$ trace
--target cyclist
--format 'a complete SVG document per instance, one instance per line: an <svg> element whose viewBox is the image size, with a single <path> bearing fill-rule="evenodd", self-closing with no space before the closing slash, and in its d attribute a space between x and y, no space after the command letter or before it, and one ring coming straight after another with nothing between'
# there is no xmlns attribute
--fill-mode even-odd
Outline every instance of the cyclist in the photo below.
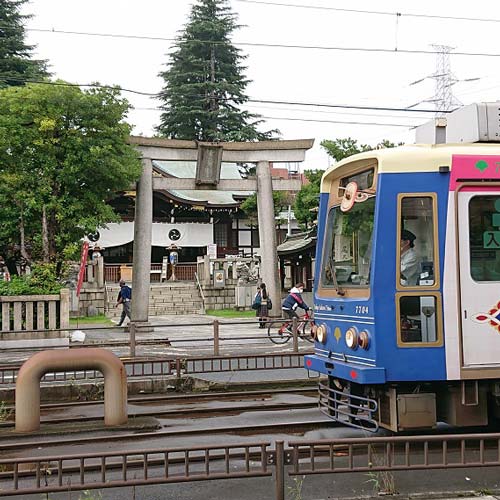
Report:
<svg viewBox="0 0 500 500"><path fill-rule="evenodd" d="M306 312L309 311L309 307L302 298L302 294L304 289L304 283L298 283L291 289L288 295L285 299L282 304L282 310L285 316L290 319L299 317L296 312L296 309L299 307L305 310Z"/></svg>

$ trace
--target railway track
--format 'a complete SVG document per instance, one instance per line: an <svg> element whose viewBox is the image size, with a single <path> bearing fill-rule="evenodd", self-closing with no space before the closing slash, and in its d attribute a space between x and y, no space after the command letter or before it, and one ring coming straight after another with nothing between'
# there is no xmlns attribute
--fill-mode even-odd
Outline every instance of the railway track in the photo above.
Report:
<svg viewBox="0 0 500 500"><path fill-rule="evenodd" d="M293 388L286 388L259 390L234 391L179 394L133 396L128 398L128 403L137 405L150 403L163 402L190 402L194 403L206 400L215 399L220 400L227 399L242 398L246 399L259 396L263 397L281 394L286 394L317 395L318 390L316 386L313 387ZM58 403L45 403L40 406L41 410L49 409L79 407L103 404L103 399L85 401L70 401ZM5 410L13 412L15 408L13 404L4 405Z"/></svg>
<svg viewBox="0 0 500 500"><path fill-rule="evenodd" d="M162 395L133 397L128 400L130 418L146 417L161 418L176 418L181 416L190 419L220 415L222 413L236 414L242 412L256 410L263 411L290 410L317 407L317 402L315 397L317 390L307 388L305 389L281 389L199 394L175 395ZM104 405L102 400L90 401L41 404L41 413L46 415L52 412L63 413L61 417L41 418L41 425L66 424L75 424L94 421L102 419L101 415L96 414L95 407ZM13 406L6 406L4 411L9 412L7 421L0 422L0 429L9 429L13 427L15 415ZM306 401L276 401L276 398L285 397L305 396ZM69 412L73 413L81 411L89 411L91 415L84 415L72 416ZM150 411L143 408L149 405Z"/></svg>
<svg viewBox="0 0 500 500"><path fill-rule="evenodd" d="M106 428L102 424L102 401L51 403L42 405L41 431L35 435L16 434L14 430L14 413L9 416L10 420L0 424L0 453L3 457L13 452L18 455L29 450L43 450L44 454L52 449L63 450L77 445L84 450L94 450L95 446L116 448L126 446L127 441L137 446L160 442L169 443L179 438L197 440L212 439L216 436L227 435L222 439L231 441L242 436L246 439L256 435L272 435L276 434L301 435L312 429L336 426L331 420L324 418L317 409L316 389L307 387L195 394L176 394L133 397L129 399L129 427Z"/></svg>

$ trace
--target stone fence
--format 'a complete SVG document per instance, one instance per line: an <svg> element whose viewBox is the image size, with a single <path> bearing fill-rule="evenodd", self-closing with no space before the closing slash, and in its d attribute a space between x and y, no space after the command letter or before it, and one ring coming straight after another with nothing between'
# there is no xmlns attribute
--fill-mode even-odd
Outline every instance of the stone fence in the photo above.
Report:
<svg viewBox="0 0 500 500"><path fill-rule="evenodd" d="M7 333L15 331L22 331L28 333L48 329L63 329L69 327L69 290L63 288L59 294L53 295L0 296L0 307L1 337L4 338Z"/></svg>
<svg viewBox="0 0 500 500"><path fill-rule="evenodd" d="M238 274L238 265L245 265L249 273L258 279L260 277L259 260L256 258L247 257L213 258L206 255L198 257L197 266L197 273L199 282L203 285L209 285L214 283L214 271L222 271L226 281L230 281L234 280L235 285L239 277Z"/></svg>

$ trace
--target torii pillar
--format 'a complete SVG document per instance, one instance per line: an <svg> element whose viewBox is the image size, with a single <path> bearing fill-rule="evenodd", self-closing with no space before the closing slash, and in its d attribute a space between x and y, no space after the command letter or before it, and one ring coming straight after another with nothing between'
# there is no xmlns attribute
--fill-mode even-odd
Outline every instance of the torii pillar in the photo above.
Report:
<svg viewBox="0 0 500 500"><path fill-rule="evenodd" d="M278 262L276 236L276 226L273 195L273 190L272 179L269 162L260 160L257 164L256 174L257 178L257 199L259 234L259 244L261 259L261 276L265 285L269 295L276 305L270 315L275 316L281 314L281 289L278 271Z"/></svg>
<svg viewBox="0 0 500 500"><path fill-rule="evenodd" d="M302 187L299 179L271 179L270 163L301 162L305 160L305 152L311 148L314 143L314 139L296 140L224 143L209 145L219 149L220 159L226 162L257 163L257 179L222 179L213 176L208 182L203 176L204 172L197 171L197 178L172 178L152 176L152 160L167 161L199 161L199 143L191 141L131 136L128 142L135 146L142 156L143 170L137 185L134 232L132 321L139 327L148 325L152 230L153 190L182 190L213 189L231 191L257 191L257 197L261 262L261 276L267 287L269 293L276 305L271 314L280 315L280 293L273 196L273 190L298 191Z"/></svg>

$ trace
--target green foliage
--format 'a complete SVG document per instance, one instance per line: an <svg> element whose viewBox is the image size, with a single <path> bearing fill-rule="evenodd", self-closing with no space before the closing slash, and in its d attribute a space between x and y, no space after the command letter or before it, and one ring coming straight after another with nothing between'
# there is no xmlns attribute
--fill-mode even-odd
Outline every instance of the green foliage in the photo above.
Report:
<svg viewBox="0 0 500 500"><path fill-rule="evenodd" d="M211 309L206 311L206 314L210 316L224 317L227 318L255 318L255 310L248 310L240 311L233 309L211 310Z"/></svg>
<svg viewBox="0 0 500 500"><path fill-rule="evenodd" d="M337 161L339 161L345 158L358 153L375 149L370 146L365 144L358 145L357 140L347 137L349 138L340 138L333 140L323 140L320 144L327 152L331 156Z"/></svg>
<svg viewBox="0 0 500 500"><path fill-rule="evenodd" d="M57 276L56 264L41 264L34 267L30 275L16 276L12 276L11 281L0 281L0 296L33 295L58 294L63 287Z"/></svg>
<svg viewBox="0 0 500 500"><path fill-rule="evenodd" d="M320 185L322 176L324 172L323 170L310 170L305 172L305 174L310 183L303 186L296 197L294 206L293 208L295 217L299 223L306 229L314 225L314 222L317 217L317 211L319 204Z"/></svg>
<svg viewBox="0 0 500 500"><path fill-rule="evenodd" d="M31 260L61 261L68 257L77 255L76 245L83 236L117 217L108 202L117 191L126 190L139 177L141 168L137 153L127 142L131 128L124 120L130 104L119 96L119 89L95 89L83 91L76 87L31 84L23 87L12 87L0 90L0 215L0 255L12 254L12 248L22 246L24 234L26 248L30 249Z"/></svg>
<svg viewBox="0 0 500 500"><path fill-rule="evenodd" d="M70 318L70 324L77 327L82 324L94 324L113 325L113 322L103 314L101 314L94 316L85 316Z"/></svg>
<svg viewBox="0 0 500 500"><path fill-rule="evenodd" d="M103 496L101 491L96 491L84 490L79 496L78 500L102 500Z"/></svg>
<svg viewBox="0 0 500 500"><path fill-rule="evenodd" d="M347 138L340 138L333 140L323 140L320 144L327 152L331 156L337 161L338 161L358 153L378 149L393 148L404 143L395 144L385 139L373 147L366 144L358 145L358 141L349 137Z"/></svg>
<svg viewBox="0 0 500 500"><path fill-rule="evenodd" d="M250 196L240 205L240 208L245 214L253 226L258 225L257 194L255 193ZM279 213L285 209L289 203L288 195L282 191L273 191L274 212L276 217L280 214Z"/></svg>
<svg viewBox="0 0 500 500"><path fill-rule="evenodd" d="M25 36L24 21L31 16L20 15L19 10L28 0L0 0L0 88L10 86L17 86L24 85L27 79L42 78L48 76L46 69L46 61L29 59L34 47L25 44L24 40Z"/></svg>
<svg viewBox="0 0 500 500"><path fill-rule="evenodd" d="M303 477L294 476L293 479L293 486L288 486L287 489L289 494L288 498L291 500L301 500L303 499L302 494L303 484L305 479L305 475L301 476Z"/></svg>
<svg viewBox="0 0 500 500"><path fill-rule="evenodd" d="M0 422L5 422L10 418L12 414L12 410L8 408L7 409L7 405L5 401L0 401Z"/></svg>
<svg viewBox="0 0 500 500"><path fill-rule="evenodd" d="M257 127L261 122L259 116L240 109L248 100L245 89L249 81L243 74L245 68L242 64L244 57L237 48L232 45L230 38L234 30L238 28L235 15L231 11L226 0L199 0L192 8L188 22L176 40L176 48L170 56L170 60L166 70L159 74L166 82L159 99L163 100L161 122L157 131L162 135L170 138L206 141L251 141L269 139L277 131L257 132Z"/></svg>

